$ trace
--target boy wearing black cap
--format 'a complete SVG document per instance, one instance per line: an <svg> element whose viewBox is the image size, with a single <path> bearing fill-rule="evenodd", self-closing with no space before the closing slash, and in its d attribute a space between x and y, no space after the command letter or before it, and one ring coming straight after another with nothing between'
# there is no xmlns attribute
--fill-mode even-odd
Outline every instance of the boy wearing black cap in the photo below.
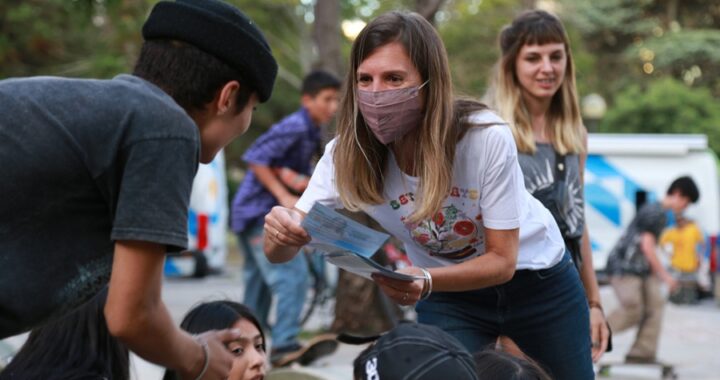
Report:
<svg viewBox="0 0 720 380"><path fill-rule="evenodd" d="M239 338L236 331L213 332L194 338L176 328L160 297L165 252L184 249L187 244L187 210L192 181L199 162L209 163L218 151L248 128L255 105L269 99L278 67L260 30L241 11L218 0L161 1L153 9L142 30L145 41L133 75L120 75L110 80L89 80L43 77L0 80L0 163L0 177L6 181L0 188L0 292L0 338L17 334L56 318L88 300L109 282L109 294L105 311L109 330L142 358L178 370L186 379L221 379L227 377L233 359L222 343Z"/></svg>
<svg viewBox="0 0 720 380"><path fill-rule="evenodd" d="M356 357L354 364L354 380L429 380L446 379L461 380L478 380L474 358L457 339L435 326L413 323L401 323L393 329L379 337L374 343ZM345 343L358 344L368 339L341 335L337 339Z"/></svg>

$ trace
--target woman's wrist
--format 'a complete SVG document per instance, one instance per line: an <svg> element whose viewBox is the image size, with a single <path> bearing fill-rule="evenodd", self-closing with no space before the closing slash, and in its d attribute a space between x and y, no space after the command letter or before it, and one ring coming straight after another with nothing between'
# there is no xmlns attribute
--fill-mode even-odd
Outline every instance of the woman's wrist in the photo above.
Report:
<svg viewBox="0 0 720 380"><path fill-rule="evenodd" d="M420 267L420 269L423 273L424 277L423 288L421 292L420 299L418 300L423 300L429 297L432 292L432 277L430 273L427 269Z"/></svg>
<svg viewBox="0 0 720 380"><path fill-rule="evenodd" d="M604 310L600 301L592 300L588 300L588 304L590 309L594 308L599 309L604 315Z"/></svg>

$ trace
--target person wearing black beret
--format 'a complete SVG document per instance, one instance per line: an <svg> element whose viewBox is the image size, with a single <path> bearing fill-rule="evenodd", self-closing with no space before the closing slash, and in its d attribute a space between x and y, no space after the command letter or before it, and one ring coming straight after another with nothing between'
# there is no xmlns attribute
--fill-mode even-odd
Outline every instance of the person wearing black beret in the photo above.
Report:
<svg viewBox="0 0 720 380"><path fill-rule="evenodd" d="M0 188L0 299L0 339L24 332L59 318L83 304L109 283L105 314L109 331L138 355L151 362L176 370L184 379L226 379L233 357L223 344L239 338L237 331L223 330L192 336L176 328L161 298L164 253L186 249L188 205L193 178L199 163L209 163L218 151L247 130L256 104L270 99L278 68L269 45L257 25L237 8L219 0L175 0L156 3L142 29L144 43L132 75L119 75L109 80L49 77L13 78L0 81L0 163L0 175L5 182Z"/></svg>

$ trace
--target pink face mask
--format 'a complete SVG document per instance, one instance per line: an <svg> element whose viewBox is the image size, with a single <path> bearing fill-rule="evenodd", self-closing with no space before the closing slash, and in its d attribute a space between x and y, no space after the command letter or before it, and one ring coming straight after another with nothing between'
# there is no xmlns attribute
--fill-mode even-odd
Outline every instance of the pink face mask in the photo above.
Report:
<svg viewBox="0 0 720 380"><path fill-rule="evenodd" d="M387 144L397 140L419 125L423 117L423 107L418 91L429 81L425 81L422 85L383 91L368 91L358 89L356 93L358 107L366 123L378 140L383 144Z"/></svg>

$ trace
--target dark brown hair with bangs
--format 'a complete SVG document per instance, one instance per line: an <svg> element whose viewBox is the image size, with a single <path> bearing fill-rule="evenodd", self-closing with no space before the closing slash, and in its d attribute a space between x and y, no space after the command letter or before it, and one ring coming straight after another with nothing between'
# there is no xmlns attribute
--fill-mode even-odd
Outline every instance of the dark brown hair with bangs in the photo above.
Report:
<svg viewBox="0 0 720 380"><path fill-rule="evenodd" d="M529 116L521 95L522 87L516 75L516 63L522 47L526 45L542 45L550 43L560 43L564 45L567 61L564 79L560 88L553 96L547 115L547 133L556 151L563 154L584 152L584 129L580 115L576 89L574 65L567 35L561 21L555 16L543 10L532 10L524 12L514 19L512 23L503 28L499 36L499 43L502 55L495 67L495 72L486 99L510 125L518 147L519 151L533 154L536 148Z"/></svg>

